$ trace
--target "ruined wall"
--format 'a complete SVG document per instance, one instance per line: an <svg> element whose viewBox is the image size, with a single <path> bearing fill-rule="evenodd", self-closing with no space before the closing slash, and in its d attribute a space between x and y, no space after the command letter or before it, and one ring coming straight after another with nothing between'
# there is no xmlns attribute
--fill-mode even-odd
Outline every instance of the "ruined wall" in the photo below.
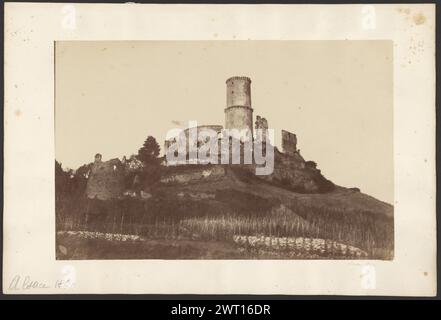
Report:
<svg viewBox="0 0 441 320"><path fill-rule="evenodd" d="M107 200L122 197L124 186L124 166L119 159L114 159L104 162L102 162L100 156L93 164L87 181L86 192L87 197L92 199Z"/></svg>
<svg viewBox="0 0 441 320"><path fill-rule="evenodd" d="M298 193L321 193L331 191L334 187L333 183L325 178L318 169L305 161L299 153L289 154L280 152L276 147L274 153L275 158L274 165L274 170L272 174L268 175L256 176L258 178L283 187ZM242 167L247 169L250 173L254 175L255 166Z"/></svg>
<svg viewBox="0 0 441 320"><path fill-rule="evenodd" d="M198 148L203 145L201 144L207 142L208 138L201 135L201 132L208 129L213 130L217 135L219 139L221 132L223 128L221 125L201 125L196 128L197 132L197 136L198 140L196 144ZM176 143L178 138L179 137L174 137L170 139L169 139L164 142L164 154L166 154L171 145ZM190 128L188 128L183 131L184 136L185 135L186 140L186 144L187 160L188 158L189 147L190 141L189 137L190 135ZM167 164L167 162L164 163Z"/></svg>
<svg viewBox="0 0 441 320"><path fill-rule="evenodd" d="M217 166L212 166L191 168L184 171L180 170L176 166L176 170L172 170L168 173L163 175L160 181L165 184L184 184L189 183L206 181L215 180L224 177L226 173L224 167L215 165Z"/></svg>
<svg viewBox="0 0 441 320"><path fill-rule="evenodd" d="M297 139L296 135L292 133L285 130L282 130L282 150L284 153L293 154L297 152Z"/></svg>
<svg viewBox="0 0 441 320"><path fill-rule="evenodd" d="M232 77L226 80L226 97L225 120L225 129L249 129L252 135L253 129L253 110L251 107L251 79L247 77Z"/></svg>
<svg viewBox="0 0 441 320"><path fill-rule="evenodd" d="M261 117L258 115L257 115L255 123L255 128L258 129L264 129L262 130L268 129L268 120L267 122L266 118Z"/></svg>
<svg viewBox="0 0 441 320"><path fill-rule="evenodd" d="M268 121L264 118L258 115L256 116L255 127L256 131L254 139L258 141L260 139L262 142L262 146L264 151L266 148L266 141L268 134ZM260 138L258 132L258 130L261 130L262 134Z"/></svg>
<svg viewBox="0 0 441 320"><path fill-rule="evenodd" d="M202 132L205 130L212 130L219 134L223 128L221 125L201 125L196 128L197 130L198 138L201 139L200 134ZM189 141L190 128L188 128L184 130L184 133L186 137L187 141Z"/></svg>

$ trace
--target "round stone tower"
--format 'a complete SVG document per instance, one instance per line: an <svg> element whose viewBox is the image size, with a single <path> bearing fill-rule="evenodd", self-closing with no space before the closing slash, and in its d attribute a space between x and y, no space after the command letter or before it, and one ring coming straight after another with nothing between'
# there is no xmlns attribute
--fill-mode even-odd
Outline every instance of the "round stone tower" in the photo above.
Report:
<svg viewBox="0 0 441 320"><path fill-rule="evenodd" d="M226 80L227 95L227 104L225 110L225 129L250 129L251 136L253 132L253 110L251 106L251 79L243 76L235 76Z"/></svg>

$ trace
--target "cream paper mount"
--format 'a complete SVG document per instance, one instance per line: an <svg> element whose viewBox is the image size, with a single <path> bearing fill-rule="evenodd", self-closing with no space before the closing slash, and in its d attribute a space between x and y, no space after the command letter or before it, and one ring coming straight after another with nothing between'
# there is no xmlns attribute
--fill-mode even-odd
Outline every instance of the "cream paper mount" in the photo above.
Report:
<svg viewBox="0 0 441 320"><path fill-rule="evenodd" d="M431 4L405 5L189 5L5 3L5 87L3 292L9 294L142 293L359 295L432 296L436 294L435 121L435 6ZM249 167L219 164L171 166L165 154L174 141L168 129L185 129L191 121L197 121L200 131L230 128L275 130L267 147L274 145L274 171L268 176L255 176ZM151 171L145 151L155 144L142 144L150 134L161 148L161 162Z"/></svg>

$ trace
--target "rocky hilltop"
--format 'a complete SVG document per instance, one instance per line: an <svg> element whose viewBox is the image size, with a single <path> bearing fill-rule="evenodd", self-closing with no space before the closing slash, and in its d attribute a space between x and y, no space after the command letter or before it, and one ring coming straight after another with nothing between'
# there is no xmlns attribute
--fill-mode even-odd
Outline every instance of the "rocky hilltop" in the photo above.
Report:
<svg viewBox="0 0 441 320"><path fill-rule="evenodd" d="M160 191L166 192L181 199L185 198L189 200L214 199L217 191L227 190L231 192L237 191L241 195L248 194L263 198L277 199L284 205L293 201L307 206L340 209L347 211L361 211L382 214L389 217L393 217L393 206L362 193L358 188L347 188L336 185L322 175L315 163L304 161L299 154L291 155L279 152L276 148L274 173L267 176L255 176L255 165L202 165L162 166L158 167L159 177L156 181L141 180L143 165L133 157L129 160L113 159L103 162L100 155L92 166L88 178L86 192L88 198L101 200L124 199L145 199L154 200L153 195Z"/></svg>

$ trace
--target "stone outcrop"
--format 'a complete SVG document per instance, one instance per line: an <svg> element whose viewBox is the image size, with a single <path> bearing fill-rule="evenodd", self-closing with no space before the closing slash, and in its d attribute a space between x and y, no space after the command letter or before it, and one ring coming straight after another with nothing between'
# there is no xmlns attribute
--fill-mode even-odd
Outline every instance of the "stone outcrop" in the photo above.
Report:
<svg viewBox="0 0 441 320"><path fill-rule="evenodd" d="M334 188L334 184L325 178L317 168L315 162L311 161L305 161L298 151L294 153L280 153L276 148L275 153L275 167L271 178L279 181L285 186L295 191L305 193L321 193L330 191Z"/></svg>
<svg viewBox="0 0 441 320"><path fill-rule="evenodd" d="M275 147L274 154L274 169L272 174L268 175L256 176L260 179L283 186L283 187L299 193L322 193L330 191L334 189L334 184L325 178L317 168L315 162L311 161L305 161L298 151L293 153L282 153ZM250 170L254 170L252 167Z"/></svg>
<svg viewBox="0 0 441 320"><path fill-rule="evenodd" d="M258 115L256 118L255 124L255 128L258 129L268 129L268 123L266 119Z"/></svg>
<svg viewBox="0 0 441 320"><path fill-rule="evenodd" d="M225 168L219 165L209 166L204 167L199 166L185 170L186 171L177 172L171 169L172 172L164 174L161 178L161 183L168 184L180 184L195 183L205 181L215 180L222 177L226 175ZM179 170L179 167L175 167L176 170Z"/></svg>

